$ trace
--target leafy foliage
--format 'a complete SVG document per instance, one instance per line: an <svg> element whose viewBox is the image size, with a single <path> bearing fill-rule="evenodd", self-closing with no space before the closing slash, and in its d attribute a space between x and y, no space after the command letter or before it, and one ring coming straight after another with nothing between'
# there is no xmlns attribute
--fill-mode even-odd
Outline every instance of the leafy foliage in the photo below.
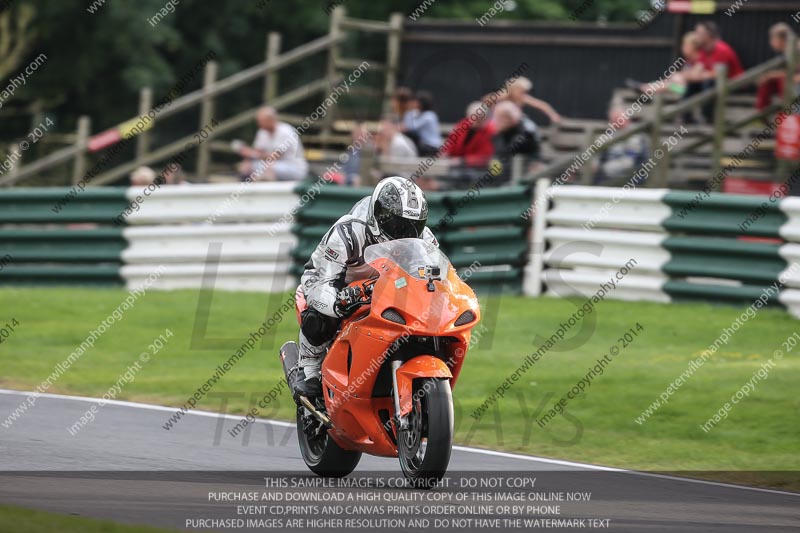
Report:
<svg viewBox="0 0 800 533"><path fill-rule="evenodd" d="M282 34L284 51L327 33L330 19L325 2L287 2L276 0L245 0L234 2L217 2L209 0L174 0L176 11L166 14L155 27L147 21L165 7L168 0L11 0L0 16L0 85L20 72L31 58L43 52L49 59L0 111L7 116L18 116L20 110L43 109L58 117L61 131L72 129L80 115L90 115L94 132L108 127L135 114L138 91L147 85L153 88L156 100L167 93L175 82L211 50L217 54L220 76L226 76L263 60L267 33L275 30ZM580 20L631 20L637 10L646 6L646 0L509 0L495 20L566 20L581 6ZM392 12L412 13L422 2L403 0L372 1L362 0L342 0L341 4L352 17L386 21ZM484 14L497 3L486 0L436 0L420 18L457 18L471 20ZM7 138L22 134L29 124L18 119L15 129L13 121L7 121L0 137ZM199 87L202 76L197 76L189 90Z"/></svg>

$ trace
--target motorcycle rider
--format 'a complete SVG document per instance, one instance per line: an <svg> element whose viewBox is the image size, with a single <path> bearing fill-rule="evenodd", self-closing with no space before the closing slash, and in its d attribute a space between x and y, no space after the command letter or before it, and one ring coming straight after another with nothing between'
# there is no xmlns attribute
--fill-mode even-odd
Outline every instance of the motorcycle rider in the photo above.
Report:
<svg viewBox="0 0 800 533"><path fill-rule="evenodd" d="M412 180L395 176L383 179L376 186L372 194L358 201L348 213L340 218L323 237L310 259L301 278L301 285L308 307L302 313L299 340L299 366L301 372L293 385L296 393L309 397L321 396L321 364L337 332L341 320L348 313L342 308L359 296L356 290L345 287L354 280L364 278L370 267L365 268L363 254L366 246L403 238L420 238L438 247L438 242L426 224L428 216L428 204L423 192Z"/></svg>

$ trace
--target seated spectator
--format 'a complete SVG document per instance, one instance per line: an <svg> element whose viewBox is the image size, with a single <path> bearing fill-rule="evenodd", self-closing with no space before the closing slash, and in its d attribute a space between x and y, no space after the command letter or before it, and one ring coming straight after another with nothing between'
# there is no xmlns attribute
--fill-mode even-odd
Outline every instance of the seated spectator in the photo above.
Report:
<svg viewBox="0 0 800 533"><path fill-rule="evenodd" d="M411 102L412 106L404 115L401 129L406 136L413 140L420 155L427 156L436 154L442 143L442 139L438 115L433 111L432 96L428 91L419 91Z"/></svg>
<svg viewBox="0 0 800 533"><path fill-rule="evenodd" d="M770 105L775 96L783 97L786 79L786 71L782 69L768 72L761 76L758 83L756 107L761 112ZM781 55L785 54L789 40L794 33L790 26L785 23L777 23L770 28L769 33L769 42L770 46L776 53ZM800 93L800 69L791 80L795 87L795 94Z"/></svg>
<svg viewBox="0 0 800 533"><path fill-rule="evenodd" d="M484 105L477 101L469 104L466 111L466 117L457 123L444 143L444 154L451 158L457 158L457 162L462 162L468 166L486 166L494 153L494 148L492 138L495 132L494 125L489 119Z"/></svg>
<svg viewBox="0 0 800 533"><path fill-rule="evenodd" d="M716 75L715 70L716 65L722 64L727 67L727 77L731 79L741 75L744 71L739 58L735 51L725 42L721 39L718 27L714 22L704 21L697 24L694 31L699 42L700 46L698 61L703 67L703 71L697 74L695 79L688 83L684 98L688 98L703 91L715 86ZM702 107L702 113L707 122L712 122L714 102L711 101ZM692 117L686 115L685 122L693 122Z"/></svg>
<svg viewBox="0 0 800 533"><path fill-rule="evenodd" d="M380 123L378 132L376 136L376 149L379 155L390 158L414 158L418 157L418 153L414 144L408 137L401 133L399 124L394 118L384 118Z"/></svg>
<svg viewBox="0 0 800 533"><path fill-rule="evenodd" d="M415 107L413 93L411 89L406 87L398 87L390 99L391 111L400 121L405 121L406 117L406 114L411 113Z"/></svg>
<svg viewBox="0 0 800 533"><path fill-rule="evenodd" d="M186 179L182 166L176 163L172 163L164 168L161 173L164 183L168 185L184 185L191 184Z"/></svg>
<svg viewBox="0 0 800 533"><path fill-rule="evenodd" d="M685 61L680 71L674 73L665 80L663 85L657 82L643 83L633 80L627 79L625 83L629 88L636 90L642 93L649 91L660 92L673 92L681 96L685 94L688 84L692 82L701 81L704 76L705 68L699 61L700 53L700 41L695 32L688 32L683 36L681 50L682 56Z"/></svg>
<svg viewBox="0 0 800 533"><path fill-rule="evenodd" d="M356 122L351 132L351 143L345 153L348 157L342 167L342 173L344 177L344 185L355 186L360 185L361 161L361 154L363 149L370 141L371 135L364 122Z"/></svg>
<svg viewBox="0 0 800 533"><path fill-rule="evenodd" d="M157 176L156 172L152 168L145 166L141 166L134 170L134 171L130 176L130 182L132 187L145 187L156 182Z"/></svg>
<svg viewBox="0 0 800 533"><path fill-rule="evenodd" d="M638 134L630 137L623 142L615 144L601 153L599 161L594 163L594 184L600 184L612 180L626 180L631 178L648 159L649 155L647 141L644 135ZM609 112L609 123L616 123L620 125L617 131L623 131L629 123L622 108L618 107L612 107Z"/></svg>
<svg viewBox="0 0 800 533"><path fill-rule="evenodd" d="M266 105L258 110L256 118L259 129L255 137L252 147L243 145L240 141L232 143L233 148L246 160L241 162L238 168L241 180L245 180L249 178L258 181L282 181L301 180L307 177L308 171L308 164L305 158L303 146L299 136L291 125L279 121L275 109Z"/></svg>
<svg viewBox="0 0 800 533"><path fill-rule="evenodd" d="M493 168L498 168L500 180L508 180L511 176L512 157L519 155L524 156L528 163L537 160L540 152L540 140L537 126L532 120L525 116L517 105L507 100L498 103L495 108L494 117L496 132L493 138L496 159L501 164L499 168L493 163Z"/></svg>
<svg viewBox="0 0 800 533"><path fill-rule="evenodd" d="M533 87L532 81L525 77L518 77L509 83L506 88L507 90L498 94L499 97L497 101L510 101L522 109L528 106L538 110L546 115L552 123L560 123L562 119L561 115L548 103L529 94ZM484 101L488 100L491 95L485 95Z"/></svg>
<svg viewBox="0 0 800 533"><path fill-rule="evenodd" d="M416 134L413 130L413 118L418 112L414 95L411 89L407 87L398 87L390 99L391 112L399 123L398 126L400 131L414 142L415 147L418 141Z"/></svg>

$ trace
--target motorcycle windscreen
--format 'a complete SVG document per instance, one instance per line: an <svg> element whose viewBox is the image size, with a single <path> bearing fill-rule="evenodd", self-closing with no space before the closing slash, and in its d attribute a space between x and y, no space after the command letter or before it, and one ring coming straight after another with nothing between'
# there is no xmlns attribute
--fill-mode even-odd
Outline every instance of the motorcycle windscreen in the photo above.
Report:
<svg viewBox="0 0 800 533"><path fill-rule="evenodd" d="M417 279L425 279L426 267L438 267L441 279L446 280L449 274L450 262L446 255L436 246L417 238L406 238L380 243L369 246L365 249L364 256L365 263L371 263L378 258L385 258L393 262L411 276Z"/></svg>

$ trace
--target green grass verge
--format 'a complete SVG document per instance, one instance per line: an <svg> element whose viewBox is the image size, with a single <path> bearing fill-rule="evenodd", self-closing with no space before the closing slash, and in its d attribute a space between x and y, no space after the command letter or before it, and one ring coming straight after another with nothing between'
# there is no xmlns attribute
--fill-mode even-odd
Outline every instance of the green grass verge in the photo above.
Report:
<svg viewBox="0 0 800 533"><path fill-rule="evenodd" d="M596 324L584 344L562 351L550 351L531 367L478 422L470 415L534 349L534 336L550 337L577 307L570 301L546 298L534 299L507 296L482 303L489 332L469 354L455 392L457 443L635 469L669 471L734 471L743 472L800 470L800 424L796 423L800 369L796 351L789 351L717 427L706 434L700 427L768 361L784 340L800 329L798 321L780 310L763 310L746 323L647 421L639 425L634 420L739 316L742 309L706 305L602 302L593 315ZM219 343L217 348L191 347L198 296L197 291L148 292L57 381L49 392L102 396L159 334L170 328L174 335L164 349L145 365L132 383L125 386L116 398L180 406L198 389L247 337L287 296L215 292L205 336L205 344ZM0 326L15 317L20 326L0 346L0 387L30 390L48 376L125 297L126 291L105 289L1 289L0 294ZM277 327L274 344L250 352L214 386L212 393L238 393L229 398L228 412L244 413L283 377L276 351L284 340L297 338L297 326L292 314ZM593 381L585 393L569 401L565 413L540 429L533 417L545 400L548 408L575 385L626 331L639 322L644 329ZM292 420L294 410L287 393L260 416ZM221 398L206 396L197 408L219 411ZM492 322L490 307L500 308ZM790 486L774 479L770 485Z"/></svg>
<svg viewBox="0 0 800 533"><path fill-rule="evenodd" d="M36 511L10 506L0 505L0 531L12 531L16 533L49 533L53 532L66 533L167 533L174 530L159 529L136 525L123 525L104 520L96 520L79 517ZM7 525L10 529L4 529L3 525Z"/></svg>

